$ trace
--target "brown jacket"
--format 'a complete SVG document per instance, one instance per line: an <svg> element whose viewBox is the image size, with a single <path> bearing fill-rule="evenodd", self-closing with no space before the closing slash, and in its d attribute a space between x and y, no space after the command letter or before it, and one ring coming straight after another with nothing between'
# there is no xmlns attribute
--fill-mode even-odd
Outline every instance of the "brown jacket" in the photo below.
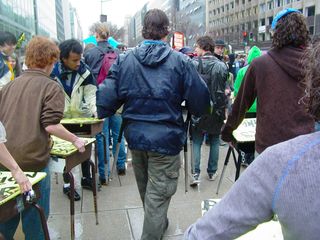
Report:
<svg viewBox="0 0 320 240"><path fill-rule="evenodd" d="M59 123L63 116L64 104L64 97L63 92L59 85L48 77L44 72L36 70L27 70L19 77L5 86L0 92L0 119L5 127L7 134L7 139L6 146L24 172L25 171L39 171L46 167L49 160L50 145L49 144L49 134L45 131L45 127Z"/></svg>
<svg viewBox="0 0 320 240"><path fill-rule="evenodd" d="M272 49L266 54L254 60L249 67L234 103L231 114L228 117L227 123L222 131L222 140L229 142L233 140L232 131L237 128L243 119L246 112L257 97L257 107L256 144L256 151L260 153L270 146L282 142L300 135L309 133L314 131L314 121L312 117L306 113L305 108L299 101L305 93L301 86L301 82L303 78L301 59L304 52L301 48L286 47L280 50Z"/></svg>

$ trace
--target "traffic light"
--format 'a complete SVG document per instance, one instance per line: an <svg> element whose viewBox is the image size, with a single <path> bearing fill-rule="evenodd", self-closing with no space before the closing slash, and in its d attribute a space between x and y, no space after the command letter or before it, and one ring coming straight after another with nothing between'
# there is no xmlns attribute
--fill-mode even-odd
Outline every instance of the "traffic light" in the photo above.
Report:
<svg viewBox="0 0 320 240"><path fill-rule="evenodd" d="M247 41L247 32L245 31L242 32L243 39L243 43L246 43Z"/></svg>
<svg viewBox="0 0 320 240"><path fill-rule="evenodd" d="M249 35L249 41L253 41L253 32L250 32Z"/></svg>

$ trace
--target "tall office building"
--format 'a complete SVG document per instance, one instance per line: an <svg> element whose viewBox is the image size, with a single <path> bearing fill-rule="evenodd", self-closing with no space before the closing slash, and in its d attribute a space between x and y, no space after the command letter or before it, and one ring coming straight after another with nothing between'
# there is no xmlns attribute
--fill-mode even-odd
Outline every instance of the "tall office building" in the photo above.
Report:
<svg viewBox="0 0 320 240"><path fill-rule="evenodd" d="M24 32L27 39L31 39L31 38L35 31L34 7L33 0L18 0L14 1L0 0L0 31L8 31L12 33L17 37Z"/></svg>
<svg viewBox="0 0 320 240"><path fill-rule="evenodd" d="M207 32L215 38L221 38L236 48L240 49L248 45L257 45L263 48L267 48L271 46L271 36L270 29L274 16L283 9L289 7L299 9L307 18L309 29L311 35L320 35L320 0L206 0L207 10L206 20Z"/></svg>
<svg viewBox="0 0 320 240"><path fill-rule="evenodd" d="M204 35L206 30L206 0L180 0L179 7L177 22L177 29L175 29L184 33L186 38L186 45L193 46L195 42L197 37Z"/></svg>
<svg viewBox="0 0 320 240"><path fill-rule="evenodd" d="M36 0L35 9L38 11L35 15L36 21L38 24L38 29L36 29L36 34L46 36L55 39L57 39L57 31L56 10L55 0Z"/></svg>
<svg viewBox="0 0 320 240"><path fill-rule="evenodd" d="M83 40L83 34L80 22L76 9L74 7L70 6L70 15L71 33L71 37L79 40Z"/></svg>
<svg viewBox="0 0 320 240"><path fill-rule="evenodd" d="M65 36L64 23L63 9L62 0L55 0L56 19L57 31L57 38L59 42L61 42L65 40Z"/></svg>

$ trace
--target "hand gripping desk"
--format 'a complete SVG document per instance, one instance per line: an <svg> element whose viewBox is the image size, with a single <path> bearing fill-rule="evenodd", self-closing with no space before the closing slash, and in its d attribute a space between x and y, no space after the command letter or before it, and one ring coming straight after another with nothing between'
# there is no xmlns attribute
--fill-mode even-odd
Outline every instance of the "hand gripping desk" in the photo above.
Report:
<svg viewBox="0 0 320 240"><path fill-rule="evenodd" d="M38 210L41 220L42 227L44 234L46 240L50 239L46 220L43 209L34 201L30 202L26 202L26 196L21 193L19 186L11 175L11 173L7 171L0 171L0 224L7 221L21 212L25 209L31 206L36 208ZM39 188L37 183L46 177L46 173L42 172L24 172L29 179L33 186L33 190L35 191L36 195L36 200L40 198L40 193Z"/></svg>
<svg viewBox="0 0 320 240"><path fill-rule="evenodd" d="M94 138L100 132L103 138L104 152L104 157L105 163L107 158L106 153L107 155L106 148L106 138L102 132L104 120L95 118L63 118L60 123L66 128L66 129L80 137ZM95 143L95 164L97 167L97 147Z"/></svg>
<svg viewBox="0 0 320 240"><path fill-rule="evenodd" d="M236 168L235 181L239 178L241 166L241 160L239 151L237 150L237 146L239 144L247 143L251 142L255 142L256 122L256 118L247 118L242 121L242 122L237 129L233 131L233 136L236 140L235 147L237 151L238 151L239 156L237 160L235 155L234 148L234 147L230 146L229 147L227 153L222 171L217 188L216 194L218 194L224 174L230 158L231 152L233 157Z"/></svg>
<svg viewBox="0 0 320 240"><path fill-rule="evenodd" d="M74 178L71 169L85 161L90 159L92 149L92 145L96 140L93 138L81 138L86 141L85 152L80 153L72 143L63 140L56 137L53 137L54 144L51 150L50 154L57 157L65 159L65 163L66 171L70 178L70 188L71 192L70 205L71 227L71 240L75 239L75 235L74 214L75 210L74 203ZM96 219L96 224L98 224L97 198L97 192L96 185L97 184L93 184L93 192L94 208ZM92 173L92 179L94 183L95 183L95 167L94 163L90 160L90 162Z"/></svg>

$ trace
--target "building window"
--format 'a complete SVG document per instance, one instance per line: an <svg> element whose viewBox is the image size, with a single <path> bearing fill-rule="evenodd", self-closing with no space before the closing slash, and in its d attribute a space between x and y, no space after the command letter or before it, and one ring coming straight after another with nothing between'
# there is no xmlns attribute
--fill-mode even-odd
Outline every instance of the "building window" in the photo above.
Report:
<svg viewBox="0 0 320 240"><path fill-rule="evenodd" d="M242 0L242 4L245 4L245 0Z"/></svg>
<svg viewBox="0 0 320 240"><path fill-rule="evenodd" d="M265 19L263 18L261 19L260 20L260 26L265 26Z"/></svg>
<svg viewBox="0 0 320 240"><path fill-rule="evenodd" d="M267 4L263 3L262 4L261 3L259 7L260 11L261 12L265 12L266 10L266 5Z"/></svg>
<svg viewBox="0 0 320 240"><path fill-rule="evenodd" d="M269 1L267 4L268 6L268 10L272 10L274 6L274 2L273 1Z"/></svg>
<svg viewBox="0 0 320 240"><path fill-rule="evenodd" d="M314 16L315 16L315 6L309 6L311 7L307 7L305 13L307 17Z"/></svg>
<svg viewBox="0 0 320 240"><path fill-rule="evenodd" d="M273 16L269 17L268 16L268 21L269 25L272 25L273 17Z"/></svg>
<svg viewBox="0 0 320 240"><path fill-rule="evenodd" d="M283 0L275 0L275 6L277 7L281 7L283 4Z"/></svg>
<svg viewBox="0 0 320 240"><path fill-rule="evenodd" d="M234 2L231 2L231 9L235 8L234 7Z"/></svg>
<svg viewBox="0 0 320 240"><path fill-rule="evenodd" d="M258 28L258 20L255 20L253 24L254 28Z"/></svg>
<svg viewBox="0 0 320 240"><path fill-rule="evenodd" d="M309 26L309 33L310 35L314 35L314 26Z"/></svg>
<svg viewBox="0 0 320 240"><path fill-rule="evenodd" d="M291 2L291 0L286 0L286 4L290 4Z"/></svg>

